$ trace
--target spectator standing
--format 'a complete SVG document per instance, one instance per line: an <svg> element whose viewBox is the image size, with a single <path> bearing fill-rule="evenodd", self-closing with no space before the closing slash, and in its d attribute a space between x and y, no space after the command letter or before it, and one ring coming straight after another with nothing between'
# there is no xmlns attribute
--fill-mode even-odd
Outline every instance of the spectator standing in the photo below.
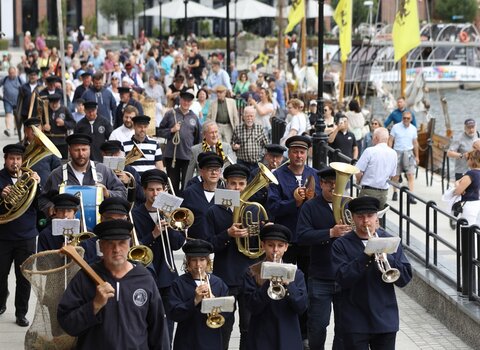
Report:
<svg viewBox="0 0 480 350"><path fill-rule="evenodd" d="M403 112L407 111L406 106L406 102L404 97L401 97L397 98L397 109L391 112L391 113L387 118L384 123L384 127L388 127L391 123L396 124L402 122L402 118ZM416 127L416 121L414 113L410 111L412 117L412 121L411 124Z"/></svg>
<svg viewBox="0 0 480 350"><path fill-rule="evenodd" d="M339 149L342 154L352 159L356 160L358 156L358 149L355 138L354 134L348 131L348 118L344 115L340 115L337 122L337 126L335 130L329 135L328 142L331 147L335 149ZM349 161L345 159L338 156L334 153L329 155L330 162L344 162L348 163Z"/></svg>
<svg viewBox="0 0 480 350"><path fill-rule="evenodd" d="M17 74L17 69L13 66L8 69L8 74L0 83L0 87L3 87L3 102L5 113L5 127L4 134L9 137L13 131L13 113L16 108L19 92L23 84L22 80L20 78Z"/></svg>
<svg viewBox="0 0 480 350"><path fill-rule="evenodd" d="M358 154L361 154L362 150L363 130L365 123L365 118L361 110L359 103L355 100L351 100L349 103L348 108L349 109L346 113L348 120L349 131L354 134L358 150Z"/></svg>
<svg viewBox="0 0 480 350"><path fill-rule="evenodd" d="M97 72L92 77L93 81L93 85L86 91L83 93L82 97L86 102L93 101L97 102L97 108L98 112L101 116L105 118L113 125L113 118L115 115L117 105L114 97L110 90L103 86L103 82L104 76L102 72Z"/></svg>
<svg viewBox="0 0 480 350"><path fill-rule="evenodd" d="M461 134L456 136L451 144L447 153L447 157L455 159L455 180L459 180L468 170L467 161L466 155L472 148L474 141L479 138L479 135L476 127L476 123L474 119L469 118L464 121L464 132Z"/></svg>
<svg viewBox="0 0 480 350"><path fill-rule="evenodd" d="M461 200L463 203L462 209L463 209L461 216L467 219L469 225L480 225L480 150L472 150L467 153L467 164L469 169L462 178L455 182L456 187L454 191L454 195L461 195Z"/></svg>
<svg viewBox="0 0 480 350"><path fill-rule="evenodd" d="M213 59L211 63L211 70L210 74L207 79L206 84L208 89L210 93L210 98L213 102L217 97L215 91L217 86L224 85L227 89L227 91L232 92L232 87L230 82L230 78L227 72L223 69L221 67L220 61L217 59Z"/></svg>
<svg viewBox="0 0 480 350"><path fill-rule="evenodd" d="M290 118L288 122L283 136L279 143L284 146L286 141L289 137L297 135L301 135L308 130L307 120L306 120L305 116L302 112L302 108L303 104L299 99L290 99L287 104L287 110L290 116Z"/></svg>
<svg viewBox="0 0 480 350"><path fill-rule="evenodd" d="M207 119L215 121L217 123L221 140L225 143L230 143L232 139L233 131L239 123L238 112L235 101L234 99L226 97L227 93L227 86L219 85L214 89L218 98L211 103L207 117Z"/></svg>
<svg viewBox="0 0 480 350"><path fill-rule="evenodd" d="M266 135L271 139L271 118L273 117L274 109L271 96L269 91L264 88L259 88L259 101L257 102L253 97L249 97L248 104L254 107L256 111L255 123L256 123L262 126Z"/></svg>

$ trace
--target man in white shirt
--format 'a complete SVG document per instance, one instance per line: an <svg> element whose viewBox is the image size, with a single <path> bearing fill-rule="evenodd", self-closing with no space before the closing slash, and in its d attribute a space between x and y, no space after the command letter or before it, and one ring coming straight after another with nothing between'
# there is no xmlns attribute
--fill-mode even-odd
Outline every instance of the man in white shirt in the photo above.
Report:
<svg viewBox="0 0 480 350"><path fill-rule="evenodd" d="M122 144L127 141L131 139L134 134L134 131L132 118L138 115L139 113L136 107L132 106L133 105L129 105L125 107L123 115L123 124L112 132L108 140L119 140Z"/></svg>

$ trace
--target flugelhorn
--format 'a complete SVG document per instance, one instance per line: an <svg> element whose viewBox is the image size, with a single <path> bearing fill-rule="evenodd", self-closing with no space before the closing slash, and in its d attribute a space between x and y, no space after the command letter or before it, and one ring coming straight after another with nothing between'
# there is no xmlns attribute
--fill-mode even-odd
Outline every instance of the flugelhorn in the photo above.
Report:
<svg viewBox="0 0 480 350"><path fill-rule="evenodd" d="M399 270L395 268L392 268L388 261L386 253L375 253L375 261L377 266L379 270L382 274L382 280L386 283L393 283L397 281L401 275ZM364 226L368 234L369 238L378 237L378 236L374 230L373 235L370 231L369 226Z"/></svg>
<svg viewBox="0 0 480 350"><path fill-rule="evenodd" d="M212 312L207 315L206 325L210 328L215 329L219 328L223 326L225 322L225 318L224 317L217 308L213 308ZM202 275L203 270L200 268L198 269L199 273L200 280L206 284L208 289L208 293L206 297L204 298L212 298L214 297L212 292L208 274L205 271Z"/></svg>
<svg viewBox="0 0 480 350"><path fill-rule="evenodd" d="M245 219L245 224L248 230L248 236L244 238L236 237L236 242L239 252L252 259L255 259L261 256L264 252L260 247L260 237L259 237L261 217L268 221L267 212L263 206L256 202L248 202L248 199L261 189L271 183L278 184L278 181L271 171L262 163L258 163L259 171L255 177L245 188L240 195L240 207L234 207L233 214L233 223L242 223L242 219ZM256 238L258 243L256 250L251 249L249 240L251 237ZM247 211L248 207L257 207L258 212L255 218L252 211Z"/></svg>
<svg viewBox="0 0 480 350"><path fill-rule="evenodd" d="M282 283L283 283L282 277L274 276L270 279L270 284L268 290L267 289L267 294L271 299L276 300L280 300L284 298L286 294L286 290ZM276 263L280 263L277 259L277 255L275 252L273 262Z"/></svg>

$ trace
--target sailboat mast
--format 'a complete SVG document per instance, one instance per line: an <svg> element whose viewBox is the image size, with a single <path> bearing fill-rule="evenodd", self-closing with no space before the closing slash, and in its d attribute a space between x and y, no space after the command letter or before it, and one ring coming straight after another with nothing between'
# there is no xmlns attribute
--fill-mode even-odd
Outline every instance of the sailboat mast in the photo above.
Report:
<svg viewBox="0 0 480 350"><path fill-rule="evenodd" d="M307 48L306 31L307 23L306 19L307 15L307 11L308 7L306 7L307 3L308 0L303 2L303 3L305 7L305 16L303 16L301 23L301 67L305 67L307 63Z"/></svg>
<svg viewBox="0 0 480 350"><path fill-rule="evenodd" d="M57 16L58 30L59 42L60 54L61 60L60 58L61 70L61 76L63 91L63 101L67 102L66 91L66 83L65 78L66 74L65 61L65 56L64 33L63 19L62 4L62 0L57 0Z"/></svg>

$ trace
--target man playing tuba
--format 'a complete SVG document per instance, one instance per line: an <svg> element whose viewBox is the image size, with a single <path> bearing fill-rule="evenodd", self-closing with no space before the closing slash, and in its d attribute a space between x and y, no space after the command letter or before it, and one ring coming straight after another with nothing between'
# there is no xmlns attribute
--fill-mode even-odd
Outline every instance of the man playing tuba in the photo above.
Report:
<svg viewBox="0 0 480 350"><path fill-rule="evenodd" d="M35 253L36 243L36 237L38 233L36 226L36 210L32 202L28 203L28 207L24 213L19 217L10 221L9 216L16 213L9 213L9 208L5 206L11 199L12 191L16 183L20 184L20 177L23 173L21 167L25 150L24 145L14 144L10 144L3 148L5 163L4 167L0 172L0 189L1 193L0 206L0 246L0 315L6 312L6 302L9 295L8 286L8 275L13 261L16 273L15 309L16 323L22 327L26 327L30 324L26 317L31 287L29 282L20 272L20 265L31 255ZM31 180L40 183L40 179L37 173L33 172L30 174ZM26 199L22 198L20 203L26 203Z"/></svg>

